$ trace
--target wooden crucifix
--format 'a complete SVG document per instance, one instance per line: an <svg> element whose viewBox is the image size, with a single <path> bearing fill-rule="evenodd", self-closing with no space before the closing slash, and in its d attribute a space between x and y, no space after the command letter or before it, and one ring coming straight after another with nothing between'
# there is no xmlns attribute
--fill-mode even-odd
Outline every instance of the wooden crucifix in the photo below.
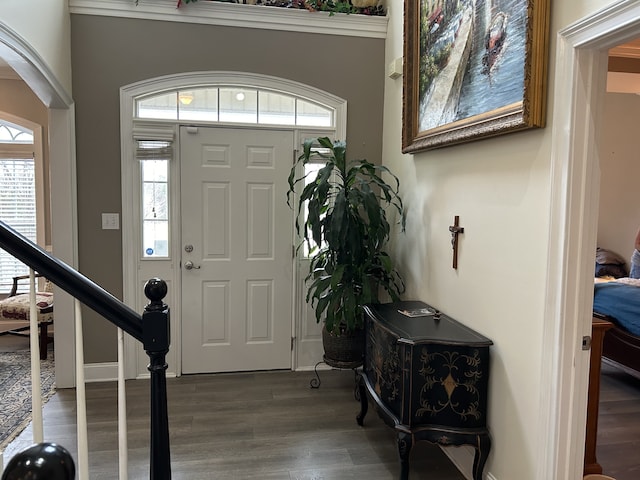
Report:
<svg viewBox="0 0 640 480"><path fill-rule="evenodd" d="M454 224L451 226L449 226L449 230L451 233L451 241L453 252L453 259L452 268L457 269L458 240L458 235L464 232L464 228L459 225L459 216L456 215L454 218Z"/></svg>

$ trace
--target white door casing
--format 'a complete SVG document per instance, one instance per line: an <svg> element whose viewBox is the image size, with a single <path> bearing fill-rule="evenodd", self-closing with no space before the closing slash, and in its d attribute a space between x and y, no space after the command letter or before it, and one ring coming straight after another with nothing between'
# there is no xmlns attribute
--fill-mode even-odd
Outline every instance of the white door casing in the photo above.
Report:
<svg viewBox="0 0 640 480"><path fill-rule="evenodd" d="M148 79L122 87L120 99L121 124L122 178L123 298L126 304L135 306L139 311L146 303L142 288L150 276L161 276L169 285L169 293L165 301L171 309L171 345L167 360L169 367L167 375L180 375L182 371L181 309L182 273L180 262L183 252L179 223L180 201L179 195L170 195L171 209L173 221L170 230L170 258L164 260L140 259L140 217L139 213L140 185L139 167L134 158L134 131L148 133L154 138L167 138L175 131L175 157L171 163L170 172L172 192L179 192L180 161L179 154L180 146L178 131L181 121L168 121L152 122L135 119L133 115L136 99L155 93L197 87L223 85L242 85L279 91L332 108L335 113L334 126L325 128L297 126L291 126L296 144L300 145L308 137L326 136L337 138L346 138L347 105L345 100L318 89L286 79L244 72L189 72ZM300 270L297 263L293 271L294 279L291 288L294 293L293 321L291 330L295 333L292 369L311 369L322 357L321 332L304 300L304 290L299 284ZM147 365L148 359L134 340L125 335L126 378L148 377ZM215 127L238 128L238 125L219 123ZM248 129L264 129L257 124ZM292 222L293 213L290 209L288 216ZM178 227L173 226L177 220Z"/></svg>
<svg viewBox="0 0 640 480"><path fill-rule="evenodd" d="M292 131L191 127L182 127L180 131L182 256L182 364L184 373L220 372L291 368L292 258L292 215L286 202L287 180L294 147Z"/></svg>
<svg viewBox="0 0 640 480"><path fill-rule="evenodd" d="M551 155L551 195L548 273L541 378L545 379L540 398L540 417L544 423L539 430L536 480L546 480L552 478L579 479L583 474L585 419L586 412L589 352L581 350L581 337L590 335L593 292L593 261L599 209L594 208L598 195L599 174L597 125L605 92L608 49L638 37L640 33L640 3L635 0L622 0L606 6L559 31L557 37L554 83L552 148Z"/></svg>

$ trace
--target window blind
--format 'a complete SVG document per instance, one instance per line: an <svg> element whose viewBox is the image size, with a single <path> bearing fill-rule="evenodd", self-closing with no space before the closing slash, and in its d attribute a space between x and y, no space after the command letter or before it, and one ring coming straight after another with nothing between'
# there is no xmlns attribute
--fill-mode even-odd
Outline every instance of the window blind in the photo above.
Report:
<svg viewBox="0 0 640 480"><path fill-rule="evenodd" d="M173 153L172 142L161 140L137 140L136 151L136 158L139 160L168 160L172 158Z"/></svg>
<svg viewBox="0 0 640 480"><path fill-rule="evenodd" d="M0 219L35 243L37 239L36 199L35 184L35 162L33 158L0 158ZM13 276L28 274L28 267L0 248L0 292L8 293L11 287Z"/></svg>

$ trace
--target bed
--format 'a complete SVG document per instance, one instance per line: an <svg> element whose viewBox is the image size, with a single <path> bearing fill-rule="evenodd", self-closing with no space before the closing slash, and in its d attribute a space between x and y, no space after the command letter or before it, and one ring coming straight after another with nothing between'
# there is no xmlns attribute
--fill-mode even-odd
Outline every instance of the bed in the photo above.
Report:
<svg viewBox="0 0 640 480"><path fill-rule="evenodd" d="M597 278L594 284L594 298L593 311L594 317L604 319L612 322L614 326L604 335L603 352L603 357L605 361L618 367L635 377L640 378L640 279L621 278L604 280Z"/></svg>

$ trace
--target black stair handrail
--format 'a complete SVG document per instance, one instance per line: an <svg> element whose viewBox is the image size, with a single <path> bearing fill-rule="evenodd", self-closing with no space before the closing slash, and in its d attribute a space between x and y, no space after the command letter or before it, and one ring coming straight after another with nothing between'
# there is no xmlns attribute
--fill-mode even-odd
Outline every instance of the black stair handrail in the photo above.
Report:
<svg viewBox="0 0 640 480"><path fill-rule="evenodd" d="M171 473L166 378L167 363L166 358L170 343L169 308L163 301L167 291L167 284L159 278L152 278L145 285L144 292L149 301L142 316L137 313L115 297L89 279L49 253L0 220L0 247L89 307L142 343L143 347L150 359L148 367L150 374L150 480L170 480Z"/></svg>
<svg viewBox="0 0 640 480"><path fill-rule="evenodd" d="M41 274L68 293L141 342L143 342L142 319L140 315L111 294L85 276L50 254L5 223L0 220L0 247L23 262L33 270Z"/></svg>

